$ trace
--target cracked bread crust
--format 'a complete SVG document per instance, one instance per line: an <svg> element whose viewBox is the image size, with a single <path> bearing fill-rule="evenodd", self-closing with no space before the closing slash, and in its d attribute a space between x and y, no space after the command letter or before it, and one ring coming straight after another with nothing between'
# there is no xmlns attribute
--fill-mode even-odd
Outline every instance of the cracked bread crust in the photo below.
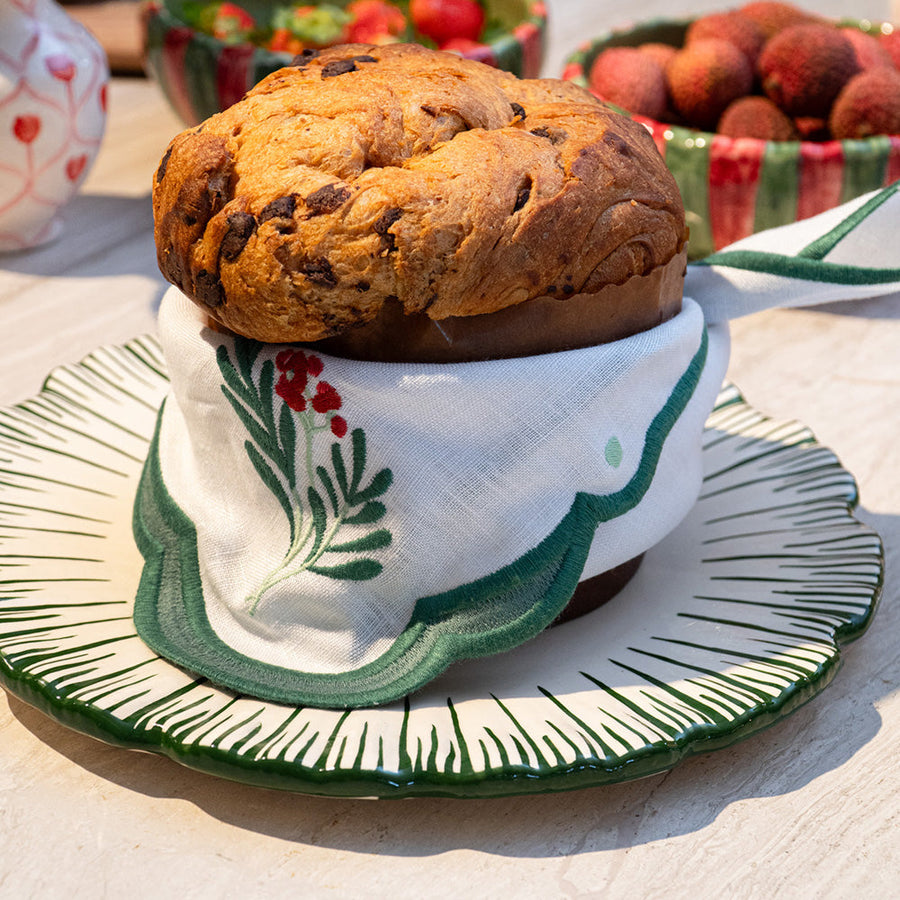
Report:
<svg viewBox="0 0 900 900"><path fill-rule="evenodd" d="M301 58L263 80L240 102L172 140L154 178L153 203L158 260L162 273L227 329L266 342L316 341L374 320L386 301L435 320L491 313L537 297L590 294L666 264L682 250L686 235L682 202L675 183L646 130L566 81L520 79L482 64L408 43L382 46L346 45Z"/></svg>

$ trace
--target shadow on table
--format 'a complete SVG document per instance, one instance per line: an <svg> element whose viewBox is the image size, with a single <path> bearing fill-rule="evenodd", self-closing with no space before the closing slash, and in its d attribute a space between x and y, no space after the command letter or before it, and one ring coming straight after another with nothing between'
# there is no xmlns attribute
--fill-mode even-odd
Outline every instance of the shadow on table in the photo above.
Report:
<svg viewBox="0 0 900 900"><path fill-rule="evenodd" d="M73 278L106 276L139 275L158 280L160 298L167 285L157 267L153 230L151 198L149 193L139 197L90 194L78 194L63 210L63 226L59 236L49 243L36 248L0 256L0 267L9 271L46 277L64 276Z"/></svg>
<svg viewBox="0 0 900 900"><path fill-rule="evenodd" d="M511 858L554 858L646 844L702 830L734 804L758 798L788 795L844 765L878 734L882 721L875 704L900 686L900 662L891 637L900 631L900 596L895 589L884 597L873 628L858 641L843 648L843 668L824 693L776 725L730 748L688 759L669 772L637 781L564 793L484 800L424 798L401 802L316 798L227 782L186 768L160 756L121 750L71 731L11 696L11 712L25 728L76 764L135 793L189 801L214 818L245 830L304 845L396 857L426 857L464 848ZM900 516L870 514L861 509L858 516L885 538L888 572L900 564Z"/></svg>
<svg viewBox="0 0 900 900"><path fill-rule="evenodd" d="M900 292L885 296L866 299L828 303L815 306L803 307L803 311L872 319L900 319Z"/></svg>

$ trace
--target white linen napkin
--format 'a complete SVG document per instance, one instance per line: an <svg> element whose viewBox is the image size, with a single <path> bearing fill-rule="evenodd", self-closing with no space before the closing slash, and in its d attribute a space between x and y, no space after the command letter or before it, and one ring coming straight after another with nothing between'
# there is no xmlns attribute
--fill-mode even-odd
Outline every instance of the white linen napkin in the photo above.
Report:
<svg viewBox="0 0 900 900"><path fill-rule="evenodd" d="M754 234L688 266L684 292L700 304L708 322L722 322L773 307L797 307L873 297L900 291L900 181L808 219Z"/></svg>
<svg viewBox="0 0 900 900"><path fill-rule="evenodd" d="M701 482L699 438L723 377L728 355L727 329L717 327L708 338L700 309L689 300L680 315L653 330L598 347L515 359L441 365L350 361L299 348L260 344L210 331L200 310L173 287L163 299L159 328L173 386L159 423L158 456L164 489L194 527L204 612L212 632L236 654L282 669L331 676L374 664L408 631L420 600L437 597L437 618L486 607L470 643L498 650L519 642L549 624L565 603L562 594L538 616L520 608L520 586L539 547L560 543L571 558L568 587L637 556L675 527L694 503ZM577 495L604 498L610 508L572 513Z"/></svg>

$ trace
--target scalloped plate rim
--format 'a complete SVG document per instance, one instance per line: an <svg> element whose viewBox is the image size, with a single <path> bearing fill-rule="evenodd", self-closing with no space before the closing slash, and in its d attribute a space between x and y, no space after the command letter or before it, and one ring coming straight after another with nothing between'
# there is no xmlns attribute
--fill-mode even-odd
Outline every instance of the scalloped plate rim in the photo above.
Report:
<svg viewBox="0 0 900 900"><path fill-rule="evenodd" d="M0 682L8 691L63 725L115 746L158 753L192 769L247 784L338 798L440 796L477 798L561 791L621 782L664 772L688 757L733 745L775 724L819 694L831 681L841 666L841 647L862 635L869 626L880 598L884 577L883 547L877 533L852 515L859 498L851 475L836 462L834 466L850 478L850 486L844 500L846 519L876 543L878 572L862 614L833 629L834 652L807 677L799 677L776 697L732 718L727 727L694 725L675 738L648 743L609 763L596 756L544 767L513 763L469 774L434 771L403 772L378 767L354 771L322 765L318 768L287 760L248 757L235 750L178 741L170 728L143 728L90 703L71 698L43 678L12 666L5 651L5 634L0 630ZM105 353L132 355L129 363L145 367L144 377L164 378L164 363L146 356L159 348L154 336L145 335L119 346L101 347L79 363L54 369L33 402L52 392L55 376L76 372ZM716 409L737 404L755 412L734 386L724 405L721 399L729 391L726 385ZM29 399L0 411L6 413L27 410ZM130 496L121 495L115 502L130 505ZM8 489L0 486L0 507ZM4 430L0 430L3 439L16 441ZM279 705L255 700L264 708ZM348 712L340 720L332 735L333 739ZM811 446L821 448L810 433ZM7 598L0 595L0 613ZM177 667L157 657L165 666Z"/></svg>

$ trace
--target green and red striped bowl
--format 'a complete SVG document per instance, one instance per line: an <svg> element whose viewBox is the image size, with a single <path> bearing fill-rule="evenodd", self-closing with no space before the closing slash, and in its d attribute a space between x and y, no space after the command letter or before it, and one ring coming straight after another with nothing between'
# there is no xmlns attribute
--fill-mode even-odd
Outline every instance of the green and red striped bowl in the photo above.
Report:
<svg viewBox="0 0 900 900"><path fill-rule="evenodd" d="M230 45L187 24L181 15L186 0L149 0L144 4L142 18L146 67L178 115L189 125L195 125L237 101L262 78L290 62L291 54L271 51L251 44ZM467 51L465 55L523 77L538 77L543 60L547 25L547 12L543 0L485 0L487 18L503 25L503 32L492 31L492 39ZM253 11L267 5L267 0L243 0L242 5Z"/></svg>
<svg viewBox="0 0 900 900"><path fill-rule="evenodd" d="M689 256L696 260L752 233L812 216L900 178L900 135L853 140L818 142L773 142L746 138L738 139L667 124L635 115L651 132L681 190L690 229ZM596 56L610 46L635 46L651 41L681 46L690 20L655 20L606 34L586 44L569 58L562 77L588 87L587 75ZM855 20L841 20L841 24L852 25L863 30L876 30L880 25Z"/></svg>

